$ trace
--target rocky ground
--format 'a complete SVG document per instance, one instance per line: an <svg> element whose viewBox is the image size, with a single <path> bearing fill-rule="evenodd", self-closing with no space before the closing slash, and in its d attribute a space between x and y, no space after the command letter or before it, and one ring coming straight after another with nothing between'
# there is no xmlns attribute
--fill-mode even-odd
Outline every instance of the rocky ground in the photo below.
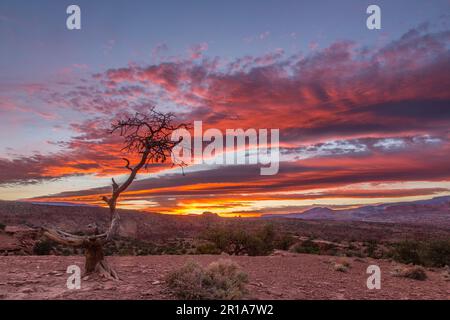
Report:
<svg viewBox="0 0 450 320"><path fill-rule="evenodd" d="M348 272L336 271L334 267L338 257L282 253L274 256L254 257L241 256L225 257L235 261L249 274L248 299L450 299L450 282L445 278L443 269L427 270L428 279L424 281L395 277L391 274L400 264L384 260L380 260L345 258L351 264ZM175 298L166 289L164 283L164 275L191 259L204 265L224 257L207 255L197 256L181 256L165 255L156 256L109 257L110 262L120 274L122 281L118 282L94 279L83 280L79 290L69 290L66 286L67 277L66 270L69 265L75 264L82 267L84 259L82 256L10 256L0 257L0 299L171 299ZM366 286L366 267L372 263L380 266L382 274L381 290L368 290Z"/></svg>

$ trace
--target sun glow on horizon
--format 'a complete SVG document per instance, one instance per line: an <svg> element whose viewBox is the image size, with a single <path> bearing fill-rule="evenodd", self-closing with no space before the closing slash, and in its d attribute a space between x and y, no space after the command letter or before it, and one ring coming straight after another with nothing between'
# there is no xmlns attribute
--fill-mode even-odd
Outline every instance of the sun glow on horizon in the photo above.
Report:
<svg viewBox="0 0 450 320"><path fill-rule="evenodd" d="M175 215L201 215L206 212L214 213L222 217L256 217L266 214L275 214L298 213L315 206L323 206L338 209L349 208L373 204L403 202L428 199L433 197L450 195L444 188L449 186L448 182L437 183L417 182L406 184L392 183L352 185L342 188L336 188L304 190L296 190L268 193L263 192L255 193L231 193L227 194L197 193L223 187L225 188L238 186L233 183L198 183L177 187L169 187L124 192L118 202L118 208L152 212ZM47 197L28 199L28 201L41 202L61 202L87 204L104 207L107 205L101 200L101 196L108 196L108 192L81 196L55 197ZM365 196L365 192L395 192L403 189L392 189L401 186L405 189L413 189L419 186L428 187L437 185L442 187L443 191L434 193L430 195L418 195L390 196L386 193L382 196ZM331 195L338 190L366 190L359 196Z"/></svg>

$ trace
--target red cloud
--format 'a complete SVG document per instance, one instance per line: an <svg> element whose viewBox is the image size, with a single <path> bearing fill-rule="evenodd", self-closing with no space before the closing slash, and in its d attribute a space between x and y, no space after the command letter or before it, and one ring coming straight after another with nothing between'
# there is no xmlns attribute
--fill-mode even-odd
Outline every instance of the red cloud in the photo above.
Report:
<svg viewBox="0 0 450 320"><path fill-rule="evenodd" d="M229 128L280 128L283 152L294 155L312 151L314 156L307 159L296 159L280 164L280 174L273 177L261 177L253 167L227 167L190 174L189 181L168 175L156 181L138 181L125 197L199 196L214 193L219 198L241 197L245 193L251 194L253 199L277 198L265 195L269 192L308 191L324 188L333 188L363 182L434 181L450 181L448 158L450 151L449 137L450 111L450 57L449 53L450 31L431 33L413 30L380 49L359 48L354 42L342 41L322 49L317 48L306 58L299 54L287 57L280 50L258 57L247 56L228 63L219 59L199 58L205 46L198 47L189 59L146 66L133 65L96 74L89 82L64 93L53 93L48 96L48 101L81 111L95 113L99 118L71 125L76 136L63 144L64 149L61 153L13 160L0 160L1 172L0 183L7 183L91 173L106 175L121 173L121 140L107 134L105 116L137 110L148 102L160 102L179 107L179 118L184 121L203 120L204 127ZM444 190L419 188L414 191L385 190L385 195L428 194ZM59 195L65 197L99 195L105 189ZM366 191L335 191L334 195L370 196ZM402 148L390 148L386 138L403 140ZM328 141L339 141L329 149ZM166 167L155 167L155 171ZM346 150L344 144L351 145Z"/></svg>

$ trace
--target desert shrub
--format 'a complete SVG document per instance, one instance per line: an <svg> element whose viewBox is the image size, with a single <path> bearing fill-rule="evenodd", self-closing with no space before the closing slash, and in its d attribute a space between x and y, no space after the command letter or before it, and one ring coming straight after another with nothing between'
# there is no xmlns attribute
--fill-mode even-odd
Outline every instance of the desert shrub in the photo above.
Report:
<svg viewBox="0 0 450 320"><path fill-rule="evenodd" d="M254 256L267 255L271 252L272 252L273 248L271 244L266 242L262 239L256 236L250 236L245 239L244 246L244 252L250 256Z"/></svg>
<svg viewBox="0 0 450 320"><path fill-rule="evenodd" d="M158 250L159 253L162 254L174 255L185 254L187 251L183 242L177 241L170 241L159 247Z"/></svg>
<svg viewBox="0 0 450 320"><path fill-rule="evenodd" d="M443 272L442 271L442 276L445 281L450 281L450 266L446 266Z"/></svg>
<svg viewBox="0 0 450 320"><path fill-rule="evenodd" d="M64 256L68 256L72 254L71 250L67 248L63 248L61 251L61 254Z"/></svg>
<svg viewBox="0 0 450 320"><path fill-rule="evenodd" d="M5 224L1 223L0 224L0 230L5 230L6 226Z"/></svg>
<svg viewBox="0 0 450 320"><path fill-rule="evenodd" d="M207 243L202 243L196 246L196 254L220 254L221 252L214 243L210 242L205 242Z"/></svg>
<svg viewBox="0 0 450 320"><path fill-rule="evenodd" d="M311 240L309 239L307 240L306 240L297 244L293 247L293 251L299 253L318 254L320 254L320 249L319 245L318 245Z"/></svg>
<svg viewBox="0 0 450 320"><path fill-rule="evenodd" d="M139 256L151 255L152 254L152 250L149 248L138 248L137 250L136 248L135 254Z"/></svg>
<svg viewBox="0 0 450 320"><path fill-rule="evenodd" d="M231 238L236 238L236 231L233 231L233 236L231 236L229 231L228 233L225 228L219 228L215 229L210 229L205 232L201 237L202 238L213 243L220 252L225 252L230 253L231 249L231 248L228 247L231 246Z"/></svg>
<svg viewBox="0 0 450 320"><path fill-rule="evenodd" d="M272 247L275 240L276 236L275 229L273 225L274 224L266 224L256 235L256 236L269 246L271 246ZM274 248L271 248L271 249L272 250Z"/></svg>
<svg viewBox="0 0 450 320"><path fill-rule="evenodd" d="M450 241L440 240L435 240L437 241L432 241L425 243L424 248L421 252L421 262L426 266L439 267L443 267L450 264Z"/></svg>
<svg viewBox="0 0 450 320"><path fill-rule="evenodd" d="M450 241L446 240L436 240L432 241L404 241L394 244L392 249L390 255L394 260L407 264L411 263L416 265L420 265L432 267L442 267L446 265L450 265Z"/></svg>
<svg viewBox="0 0 450 320"><path fill-rule="evenodd" d="M292 235L288 234L283 234L275 240L274 247L274 248L282 250L289 250L291 246L295 243L296 240Z"/></svg>
<svg viewBox="0 0 450 320"><path fill-rule="evenodd" d="M118 246L115 241L113 241L106 243L106 245L104 247L104 254L106 255L110 255L117 254L118 252Z"/></svg>
<svg viewBox="0 0 450 320"><path fill-rule="evenodd" d="M342 254L346 256L347 257L352 257L363 258L367 256L367 254L363 251L361 247L354 243L349 243L347 247L345 247L340 250L339 251L336 247L334 251L336 253L331 255L337 255Z"/></svg>
<svg viewBox="0 0 450 320"><path fill-rule="evenodd" d="M419 242L406 240L395 244L393 249L392 256L393 259L399 262L409 264L409 263L416 264L420 264L419 246Z"/></svg>
<svg viewBox="0 0 450 320"><path fill-rule="evenodd" d="M334 270L337 271L346 273L346 271L347 273L349 268L345 265L344 264L336 263L334 266Z"/></svg>
<svg viewBox="0 0 450 320"><path fill-rule="evenodd" d="M117 254L121 256L130 256L134 255L134 250L130 248L126 247L119 249Z"/></svg>
<svg viewBox="0 0 450 320"><path fill-rule="evenodd" d="M201 235L201 238L210 242L213 243L219 252L224 252L231 255L243 255L245 254L253 256L266 255L270 254L274 250L275 232L272 225L265 225L262 229L255 231L244 230L243 228L235 227L226 227L211 229L209 229Z"/></svg>
<svg viewBox="0 0 450 320"><path fill-rule="evenodd" d="M371 240L366 243L366 253L368 257L376 258L376 253L378 246L377 247L377 242L373 240Z"/></svg>
<svg viewBox="0 0 450 320"><path fill-rule="evenodd" d="M220 260L210 264L205 268L192 261L186 263L183 267L168 274L166 278L166 283L169 289L180 299L208 300L212 299L221 300L229 300L242 298L246 292L245 286L248 281L248 277L246 273L242 272L237 264L229 260Z"/></svg>
<svg viewBox="0 0 450 320"><path fill-rule="evenodd" d="M422 281L427 279L427 276L424 268L419 266L408 266L403 268L395 270L394 272L394 276L408 278L416 280L420 280Z"/></svg>
<svg viewBox="0 0 450 320"><path fill-rule="evenodd" d="M348 272L348 271L351 267L350 262L347 260L343 258L341 259L340 259L334 263L334 267L333 267L335 271L344 272L344 273Z"/></svg>
<svg viewBox="0 0 450 320"><path fill-rule="evenodd" d="M320 249L321 253L321 254L328 255L334 255L332 256L338 255L338 247L337 249L336 245L330 243L323 246L324 247Z"/></svg>
<svg viewBox="0 0 450 320"><path fill-rule="evenodd" d="M54 246L54 245L53 241L45 239L43 239L36 242L33 247L33 253L36 255L49 255L51 252Z"/></svg>
<svg viewBox="0 0 450 320"><path fill-rule="evenodd" d="M156 254L157 250L156 246L153 242L137 240L138 239L131 239L127 238L117 237L114 241L108 242L104 247L104 251L105 255L140 255L138 256Z"/></svg>

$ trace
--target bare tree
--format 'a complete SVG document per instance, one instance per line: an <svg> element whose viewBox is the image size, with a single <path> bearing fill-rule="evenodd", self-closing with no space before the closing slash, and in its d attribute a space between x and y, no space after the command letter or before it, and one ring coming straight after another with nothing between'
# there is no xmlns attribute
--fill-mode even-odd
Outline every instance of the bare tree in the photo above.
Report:
<svg viewBox="0 0 450 320"><path fill-rule="evenodd" d="M123 158L125 162L125 168L130 171L126 180L121 184L117 183L112 177L112 192L110 197L103 196L102 199L108 205L110 212L110 224L108 230L102 233L99 232L98 227L94 226L94 231L92 235L80 236L49 228L43 228L43 235L48 238L61 244L74 247L83 248L85 252L85 274L98 273L102 276L114 279L119 279L115 270L109 266L104 256L103 246L114 237L117 231L120 223L120 217L116 207L119 196L127 189L134 180L138 172L152 163L163 163L172 158L172 149L183 140L171 141L171 136L174 131L181 128L188 128L185 124L173 125L174 115L171 113L163 113L156 111L152 106L147 113L137 113L133 116L114 122L110 131L111 134L118 132L124 139L125 145L122 150L139 155L139 161L136 165L132 165L129 159Z"/></svg>

